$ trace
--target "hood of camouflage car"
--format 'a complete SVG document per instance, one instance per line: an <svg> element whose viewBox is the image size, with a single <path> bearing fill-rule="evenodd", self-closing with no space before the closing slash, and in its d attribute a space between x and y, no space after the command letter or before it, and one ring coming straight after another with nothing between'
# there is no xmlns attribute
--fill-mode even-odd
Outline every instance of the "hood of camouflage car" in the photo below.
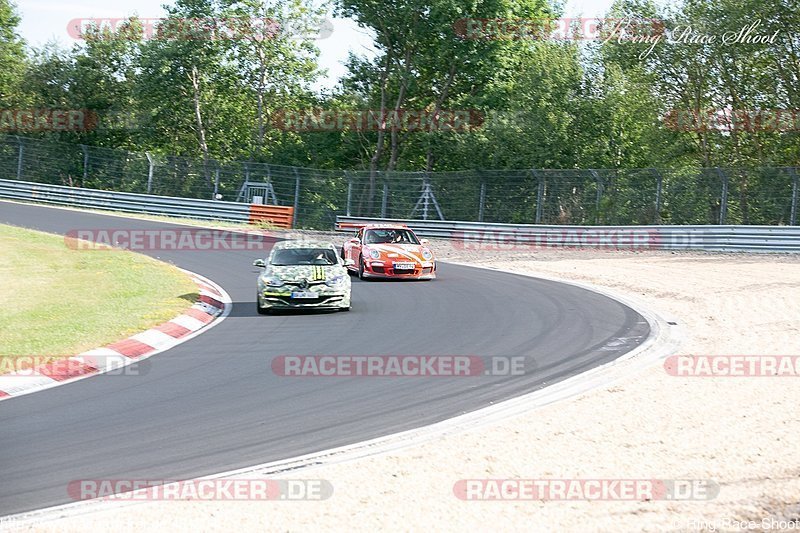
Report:
<svg viewBox="0 0 800 533"><path fill-rule="evenodd" d="M306 279L310 281L323 281L332 277L345 274L345 269L340 265L302 265L280 266L270 265L266 274L277 277L285 281L289 281Z"/></svg>

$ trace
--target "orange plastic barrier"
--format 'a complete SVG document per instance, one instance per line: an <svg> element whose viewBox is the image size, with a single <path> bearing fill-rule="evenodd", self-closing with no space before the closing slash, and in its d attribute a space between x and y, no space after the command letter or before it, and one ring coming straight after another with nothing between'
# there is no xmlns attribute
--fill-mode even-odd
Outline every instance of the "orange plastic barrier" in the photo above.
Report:
<svg viewBox="0 0 800 533"><path fill-rule="evenodd" d="M250 204L249 223L263 222L267 222L278 228L291 229L293 224L294 207L290 207L270 205Z"/></svg>

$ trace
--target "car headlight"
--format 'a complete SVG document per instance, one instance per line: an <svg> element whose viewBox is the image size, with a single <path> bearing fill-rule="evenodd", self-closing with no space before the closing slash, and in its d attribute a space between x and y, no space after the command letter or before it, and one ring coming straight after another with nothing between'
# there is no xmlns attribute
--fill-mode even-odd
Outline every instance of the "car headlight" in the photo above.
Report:
<svg viewBox="0 0 800 533"><path fill-rule="evenodd" d="M369 254L372 259L379 259L380 257L380 252L377 250L374 249L370 250Z"/></svg>
<svg viewBox="0 0 800 533"><path fill-rule="evenodd" d="M422 252L422 256L425 260L430 261L433 257L433 256L432 252L428 249L423 247Z"/></svg>
<svg viewBox="0 0 800 533"><path fill-rule="evenodd" d="M325 284L330 287L334 287L344 285L346 277L347 276L341 275L339 275L325 281Z"/></svg>
<svg viewBox="0 0 800 533"><path fill-rule="evenodd" d="M284 281L279 278L271 276L265 276L267 277L262 277L262 281L268 286L273 287L279 287L285 285Z"/></svg>

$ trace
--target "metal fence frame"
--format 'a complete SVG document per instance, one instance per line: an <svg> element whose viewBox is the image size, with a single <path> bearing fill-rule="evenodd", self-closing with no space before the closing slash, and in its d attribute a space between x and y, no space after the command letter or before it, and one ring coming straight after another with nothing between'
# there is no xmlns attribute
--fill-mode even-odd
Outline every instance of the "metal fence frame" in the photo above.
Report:
<svg viewBox="0 0 800 533"><path fill-rule="evenodd" d="M429 220L440 219L496 223L555 224L559 225L730 224L798 225L799 177L798 167L677 169L540 169L421 172L350 171L303 168L255 162L221 162L65 143L35 138L0 134L0 178L128 193L216 201L220 198L249 202L251 189L261 189L266 204L294 207L294 227L332 228L337 215Z"/></svg>
<svg viewBox="0 0 800 533"><path fill-rule="evenodd" d="M390 219L338 216L336 226L338 231L351 231L354 226L373 223L389 223L406 224L421 236L479 243L486 241L506 242L510 236L515 245L564 247L564 237L574 233L576 238L569 240L569 246L593 248L604 247L597 240L583 241L577 236L584 235L634 231L654 238L645 247L649 249L680 250L697 250L723 252L800 252L800 226L694 225L586 226L507 224L407 219ZM208 220L247 222L250 216L250 205L242 203L167 197L79 188L0 179L0 198L57 205L111 210L134 213L185 217Z"/></svg>

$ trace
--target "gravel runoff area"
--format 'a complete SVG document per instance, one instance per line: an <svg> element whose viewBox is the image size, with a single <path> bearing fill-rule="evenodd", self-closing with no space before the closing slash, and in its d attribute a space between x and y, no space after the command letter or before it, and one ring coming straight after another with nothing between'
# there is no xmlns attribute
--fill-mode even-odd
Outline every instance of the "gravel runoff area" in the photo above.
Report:
<svg viewBox="0 0 800 533"><path fill-rule="evenodd" d="M334 485L334 496L326 501L284 502L150 502L34 525L40 531L270 530L281 531L356 530L440 530L691 531L800 530L800 377L692 378L670 376L659 363L635 376L514 418L391 453L282 475L286 479L326 479ZM445 242L433 242L440 259L593 284L634 300L682 326L686 337L680 353L720 355L743 354L800 355L800 256L561 250L465 250ZM485 478L564 479L711 479L721 486L718 496L708 501L463 501L453 495L457 480Z"/></svg>

